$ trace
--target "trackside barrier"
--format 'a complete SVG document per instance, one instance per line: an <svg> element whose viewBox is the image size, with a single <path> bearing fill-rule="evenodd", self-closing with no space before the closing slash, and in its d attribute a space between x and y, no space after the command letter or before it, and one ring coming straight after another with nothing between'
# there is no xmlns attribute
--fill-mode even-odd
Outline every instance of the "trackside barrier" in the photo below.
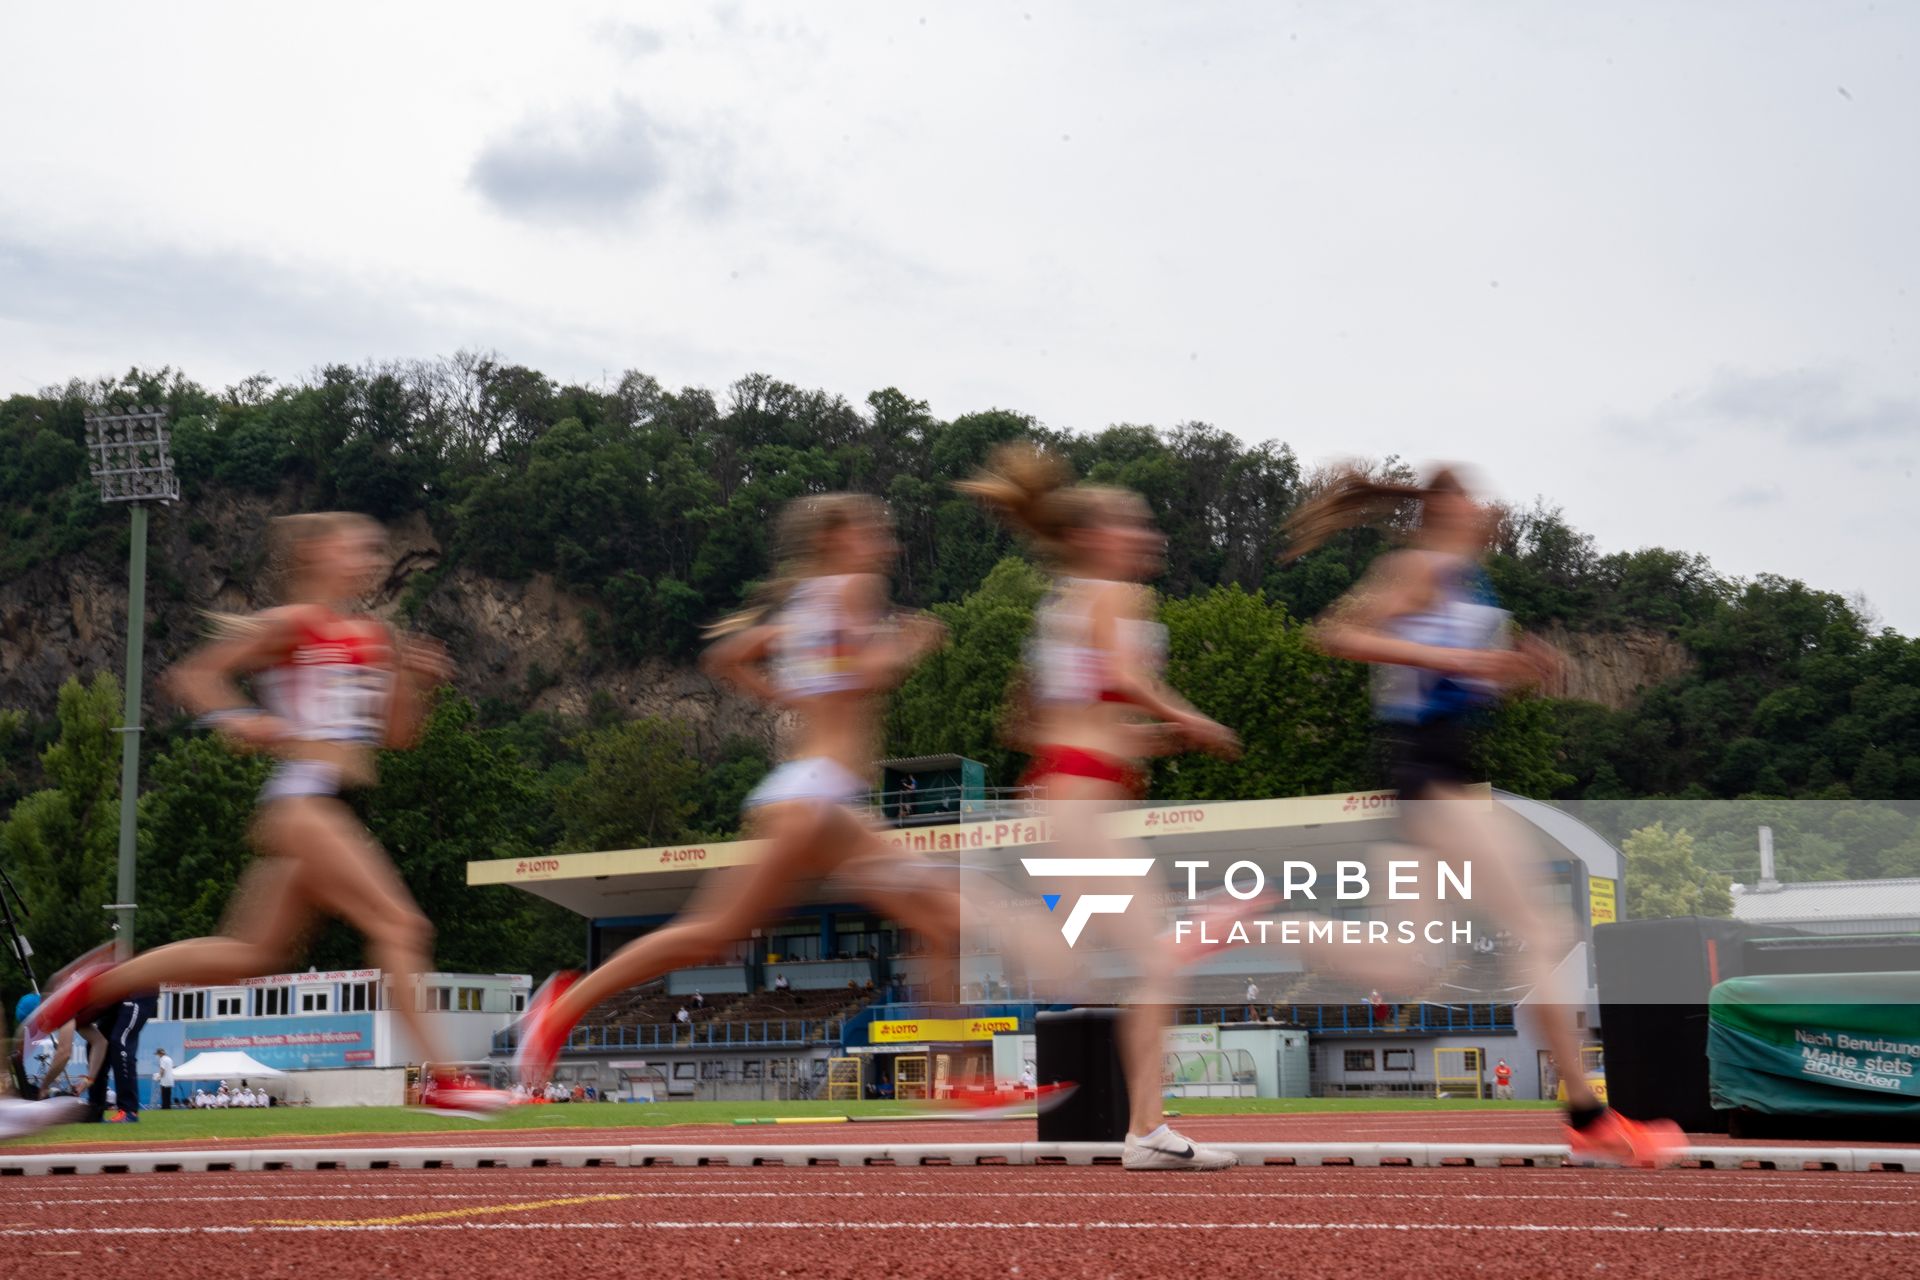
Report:
<svg viewBox="0 0 1920 1280"><path fill-rule="evenodd" d="M973 1166L1118 1165L1121 1147L1114 1143L953 1143L755 1144L659 1144L600 1146L487 1146L135 1152L66 1152L12 1155L0 1150L0 1177L141 1173L223 1173L442 1169L609 1168L732 1166ZM1289 1168L1554 1167L1577 1163L1564 1145L1531 1143L1225 1143L1245 1166ZM1920 1173L1920 1147L1695 1146L1687 1149L1680 1162L1695 1169Z"/></svg>

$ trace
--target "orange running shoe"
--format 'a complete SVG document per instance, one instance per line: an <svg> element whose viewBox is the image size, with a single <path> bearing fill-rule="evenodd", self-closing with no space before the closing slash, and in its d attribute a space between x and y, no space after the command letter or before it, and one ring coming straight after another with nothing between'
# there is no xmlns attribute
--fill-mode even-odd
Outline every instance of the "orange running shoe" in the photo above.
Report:
<svg viewBox="0 0 1920 1280"><path fill-rule="evenodd" d="M562 1026L553 1014L553 1007L559 997L579 979L580 975L573 971L555 971L534 995L523 1018L518 1025L519 1036L514 1058L515 1069L521 1083L533 1091L546 1084L572 1029L571 1024Z"/></svg>
<svg viewBox="0 0 1920 1280"><path fill-rule="evenodd" d="M1567 1130L1569 1145L1575 1161L1626 1167L1656 1168L1674 1165L1683 1156L1688 1144L1679 1126L1670 1120L1660 1119L1635 1121L1608 1107L1588 1127L1576 1129L1569 1124Z"/></svg>

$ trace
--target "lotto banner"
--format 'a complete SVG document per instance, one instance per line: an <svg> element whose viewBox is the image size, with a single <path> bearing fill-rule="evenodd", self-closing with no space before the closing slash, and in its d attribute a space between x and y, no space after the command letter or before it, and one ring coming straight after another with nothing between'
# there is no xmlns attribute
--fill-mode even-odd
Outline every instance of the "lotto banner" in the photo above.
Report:
<svg viewBox="0 0 1920 1280"><path fill-rule="evenodd" d="M993 1017L875 1021L870 1024L869 1044L927 1042L947 1042L992 1039L996 1033L1018 1031L1019 1017L1010 1015Z"/></svg>

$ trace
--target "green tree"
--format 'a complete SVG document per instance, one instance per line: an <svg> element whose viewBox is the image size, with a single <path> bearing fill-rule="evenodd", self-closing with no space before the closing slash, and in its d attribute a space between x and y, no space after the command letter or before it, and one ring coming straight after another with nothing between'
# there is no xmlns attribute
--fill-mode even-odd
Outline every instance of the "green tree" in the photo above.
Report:
<svg viewBox="0 0 1920 1280"><path fill-rule="evenodd" d="M1544 799L1560 795L1577 779L1558 764L1563 749L1554 706L1542 698L1524 696L1503 700L1475 735L1472 755L1479 772L1495 786L1521 795Z"/></svg>
<svg viewBox="0 0 1920 1280"><path fill-rule="evenodd" d="M535 850L534 833L547 797L537 772L522 761L501 731L479 728L473 704L459 694L443 690L436 698L414 748L380 754L380 783L360 801L370 830L388 850L427 917L436 925L435 962L448 969L487 972L527 969L538 974L578 960L577 919L557 906L504 886L473 888L466 883L466 865L473 861L527 856Z"/></svg>
<svg viewBox="0 0 1920 1280"><path fill-rule="evenodd" d="M746 797L768 772L772 763L764 744L736 736L723 744L717 760L706 769L696 790L697 806L690 820L699 837L709 839L730 839L738 833L741 822L741 807Z"/></svg>
<svg viewBox="0 0 1920 1280"><path fill-rule="evenodd" d="M578 743L585 767L577 778L560 788L557 797L564 819L563 843L568 849L585 850L651 847L689 839L697 803L693 797L705 770L693 753L689 734L680 726L655 718L643 718L587 732Z"/></svg>
<svg viewBox="0 0 1920 1280"><path fill-rule="evenodd" d="M1306 630L1281 604L1234 586L1214 589L1194 598L1167 602L1161 612L1169 631L1168 682L1202 711L1238 732L1245 752L1237 762L1193 754L1160 760L1154 767L1153 795L1169 799L1220 800L1326 793L1368 785L1376 779L1363 666L1328 658L1310 643Z"/></svg>
<svg viewBox="0 0 1920 1280"><path fill-rule="evenodd" d="M273 765L268 757L238 754L213 735L198 734L177 738L153 759L147 770L139 817L140 940L143 946L216 933L242 872L254 854L246 836L258 793Z"/></svg>
<svg viewBox="0 0 1920 1280"><path fill-rule="evenodd" d="M1696 861L1693 835L1684 829L1669 830L1662 821L1636 830L1622 845L1626 861L1626 905L1629 918L1665 918L1693 915L1726 918L1732 915L1731 881L1725 876L1706 870Z"/></svg>
<svg viewBox="0 0 1920 1280"><path fill-rule="evenodd" d="M9 867L29 912L28 933L48 972L109 937L112 922L101 906L114 901L119 790L121 694L117 679L102 673L89 686L71 678L60 688L57 711L59 735L41 756L46 786L18 802L0 830L0 862Z"/></svg>
<svg viewBox="0 0 1920 1280"><path fill-rule="evenodd" d="M935 605L932 610L949 628L948 644L922 661L889 702L886 734L887 754L898 757L952 752L983 762L995 783L1010 783L1021 767L1021 758L1001 742L1001 731L1010 685L1019 667L1023 645L1033 625L1034 609L1046 590L1045 579L1033 566L1014 557L997 563L977 589L957 604Z"/></svg>

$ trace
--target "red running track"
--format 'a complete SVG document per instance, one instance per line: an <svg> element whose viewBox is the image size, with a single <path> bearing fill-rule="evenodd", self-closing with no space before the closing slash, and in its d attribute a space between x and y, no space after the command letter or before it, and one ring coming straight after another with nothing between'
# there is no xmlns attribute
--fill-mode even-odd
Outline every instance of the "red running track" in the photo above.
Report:
<svg viewBox="0 0 1920 1280"><path fill-rule="evenodd" d="M1920 1179L1909 1175L1551 1169L1244 1169L1216 1175L1134 1175L1109 1167L986 1168L658 1168L123 1175L8 1179L0 1188L0 1275L71 1274L70 1257L90 1268L183 1276L326 1276L351 1275L584 1277L604 1275L791 1276L1264 1276L1605 1275L1753 1276L1827 1274L1911 1274L1920 1257Z"/></svg>

